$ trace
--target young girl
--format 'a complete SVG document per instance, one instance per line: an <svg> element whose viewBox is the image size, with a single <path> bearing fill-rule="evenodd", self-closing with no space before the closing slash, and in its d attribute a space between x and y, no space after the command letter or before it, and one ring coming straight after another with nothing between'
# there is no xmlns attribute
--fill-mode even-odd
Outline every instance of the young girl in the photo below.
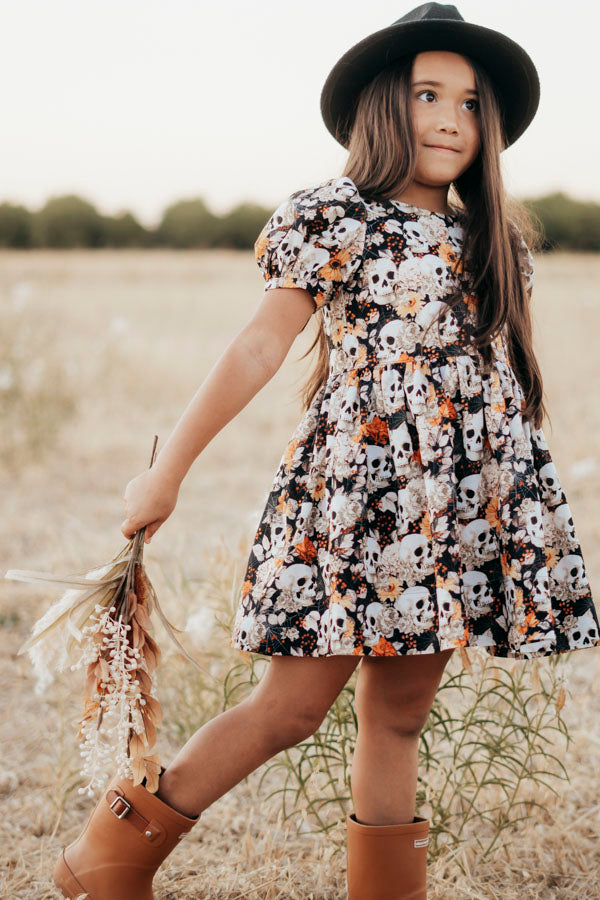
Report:
<svg viewBox="0 0 600 900"><path fill-rule="evenodd" d="M540 88L533 63L523 49L502 34L465 22L455 6L427 3L358 43L339 60L324 85L321 106L326 125L349 152L344 174L292 193L269 218L254 246L268 289L252 319L225 351L183 414L153 466L126 485L123 533L128 538L145 525L148 541L174 509L182 479L200 452L278 370L296 336L315 312L319 315L318 366L305 394L305 412L281 458L248 559L231 646L272 657L267 672L250 697L200 728L161 775L157 794L115 776L81 836L58 859L54 878L68 898L85 889L93 900L150 900L152 876L164 858L208 806L273 755L311 736L360 661L355 699L359 727L352 772L353 812L347 816L347 875L350 900L425 900L429 822L415 813L419 737L447 663L455 648L484 647L491 655L524 660L599 645L598 620L570 510L542 432L542 381L532 348L531 301L533 262L522 228L531 239L525 208L512 200L510 216L500 173L500 153L526 129L537 109Z"/></svg>

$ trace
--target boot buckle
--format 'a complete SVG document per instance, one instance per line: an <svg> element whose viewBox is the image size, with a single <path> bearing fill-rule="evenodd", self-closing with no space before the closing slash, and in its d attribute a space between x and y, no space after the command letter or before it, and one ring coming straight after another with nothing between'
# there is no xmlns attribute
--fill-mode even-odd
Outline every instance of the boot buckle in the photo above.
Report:
<svg viewBox="0 0 600 900"><path fill-rule="evenodd" d="M123 796L118 796L110 803L109 807L114 814L118 819L121 819L128 814L131 809L131 805ZM123 809L118 813L115 809L115 804L120 801L123 805Z"/></svg>

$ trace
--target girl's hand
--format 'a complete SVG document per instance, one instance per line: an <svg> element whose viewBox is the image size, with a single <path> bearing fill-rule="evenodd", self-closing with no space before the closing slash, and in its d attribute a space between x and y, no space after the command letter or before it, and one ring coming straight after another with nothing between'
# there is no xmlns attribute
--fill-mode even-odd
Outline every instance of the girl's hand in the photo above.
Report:
<svg viewBox="0 0 600 900"><path fill-rule="evenodd" d="M169 516L175 507L178 496L179 486L174 482L168 480L156 469L150 468L133 479L127 484L123 498L126 510L126 517L121 526L121 531L128 540L140 529L146 525L145 538L147 544L153 535Z"/></svg>

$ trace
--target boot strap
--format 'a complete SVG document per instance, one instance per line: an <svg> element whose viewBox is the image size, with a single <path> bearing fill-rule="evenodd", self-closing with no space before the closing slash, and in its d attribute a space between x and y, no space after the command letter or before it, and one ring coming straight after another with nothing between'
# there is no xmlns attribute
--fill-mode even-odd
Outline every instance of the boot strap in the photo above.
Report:
<svg viewBox="0 0 600 900"><path fill-rule="evenodd" d="M162 823L157 819L148 820L135 809L131 802L127 800L119 790L111 789L106 794L106 801L112 813L119 819L127 818L141 834L143 839L149 843L158 846L167 838L167 831ZM175 837L177 841L185 837L187 829Z"/></svg>
<svg viewBox="0 0 600 900"><path fill-rule="evenodd" d="M118 819L122 819L126 816L131 823L140 831L145 831L150 822L142 816L122 794L112 788L106 796L110 809Z"/></svg>

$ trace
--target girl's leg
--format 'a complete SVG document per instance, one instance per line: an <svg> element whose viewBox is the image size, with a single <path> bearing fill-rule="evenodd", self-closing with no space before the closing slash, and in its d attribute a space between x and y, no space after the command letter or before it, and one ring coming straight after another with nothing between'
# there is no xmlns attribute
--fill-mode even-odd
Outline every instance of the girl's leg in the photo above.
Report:
<svg viewBox="0 0 600 900"><path fill-rule="evenodd" d="M412 822L415 815L419 734L425 724L445 667L454 649L450 649L438 653L392 657L364 657L356 684L355 707L358 723L358 734L352 763L351 780L354 812L359 823L370 825L402 824Z"/></svg>
<svg viewBox="0 0 600 900"><path fill-rule="evenodd" d="M273 755L306 739L318 729L330 707L362 657L345 655L334 657L307 657L273 656L264 675L249 697L205 723L185 744L160 778L157 796L188 817L197 815Z"/></svg>

